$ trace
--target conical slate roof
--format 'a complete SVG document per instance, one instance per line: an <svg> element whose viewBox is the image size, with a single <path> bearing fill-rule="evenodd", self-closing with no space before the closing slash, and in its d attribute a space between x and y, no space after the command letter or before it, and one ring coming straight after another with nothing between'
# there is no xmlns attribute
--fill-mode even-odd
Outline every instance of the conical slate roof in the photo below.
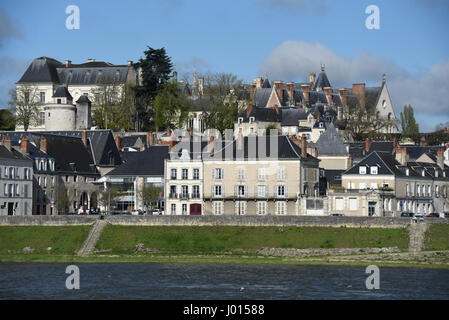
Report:
<svg viewBox="0 0 449 320"><path fill-rule="evenodd" d="M268 79L269 78L266 78L263 83L262 88L271 88L271 85Z"/></svg>
<svg viewBox="0 0 449 320"><path fill-rule="evenodd" d="M88 99L87 95L83 95L85 94L81 95L79 99L75 102L78 103L90 103L92 102Z"/></svg>
<svg viewBox="0 0 449 320"><path fill-rule="evenodd" d="M317 90L319 88L323 89L326 87L331 87L330 83L324 69L324 67L322 67L322 70L317 79L316 82L314 89L315 90Z"/></svg>
<svg viewBox="0 0 449 320"><path fill-rule="evenodd" d="M70 100L73 100L73 98L66 87L64 86L60 86L55 92L53 96L53 98L66 98Z"/></svg>

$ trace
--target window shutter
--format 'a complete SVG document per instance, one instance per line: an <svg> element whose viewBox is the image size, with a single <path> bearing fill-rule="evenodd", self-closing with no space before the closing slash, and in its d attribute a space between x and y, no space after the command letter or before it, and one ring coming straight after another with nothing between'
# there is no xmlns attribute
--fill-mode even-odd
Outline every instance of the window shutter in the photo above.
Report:
<svg viewBox="0 0 449 320"><path fill-rule="evenodd" d="M215 179L216 179L215 174L215 169L212 169L212 178Z"/></svg>
<svg viewBox="0 0 449 320"><path fill-rule="evenodd" d="M268 188L269 190L268 186L265 186L265 197L268 198L269 196L269 191Z"/></svg>
<svg viewBox="0 0 449 320"><path fill-rule="evenodd" d="M285 185L285 198L288 198L288 187L289 186Z"/></svg>
<svg viewBox="0 0 449 320"><path fill-rule="evenodd" d="M248 186L244 186L245 197L248 197Z"/></svg>
<svg viewBox="0 0 449 320"><path fill-rule="evenodd" d="M224 169L221 169L221 179L224 179Z"/></svg>
<svg viewBox="0 0 449 320"><path fill-rule="evenodd" d="M254 187L254 198L258 198L258 187L256 184Z"/></svg>
<svg viewBox="0 0 449 320"><path fill-rule="evenodd" d="M234 188L234 196L237 197L238 196L238 192L239 186L235 185Z"/></svg>
<svg viewBox="0 0 449 320"><path fill-rule="evenodd" d="M278 186L274 186L273 189L274 187L274 198L277 198L278 195L277 190Z"/></svg>

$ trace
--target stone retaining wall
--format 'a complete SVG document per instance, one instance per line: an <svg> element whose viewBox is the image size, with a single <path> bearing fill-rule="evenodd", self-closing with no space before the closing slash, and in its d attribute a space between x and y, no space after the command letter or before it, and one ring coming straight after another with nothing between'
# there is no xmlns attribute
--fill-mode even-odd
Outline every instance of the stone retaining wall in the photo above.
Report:
<svg viewBox="0 0 449 320"><path fill-rule="evenodd" d="M308 226L339 227L343 226L348 227L368 227L391 228L403 228L408 226L413 221L409 218L377 217L333 217L325 216L321 217L303 216L130 216L126 215L120 216L105 216L104 220L109 223L115 225L166 226ZM27 225L31 226L36 225L58 226L71 225L92 225L101 216L83 216L71 215L69 216L0 216L0 225ZM430 218L425 220L426 223L449 223L449 219Z"/></svg>

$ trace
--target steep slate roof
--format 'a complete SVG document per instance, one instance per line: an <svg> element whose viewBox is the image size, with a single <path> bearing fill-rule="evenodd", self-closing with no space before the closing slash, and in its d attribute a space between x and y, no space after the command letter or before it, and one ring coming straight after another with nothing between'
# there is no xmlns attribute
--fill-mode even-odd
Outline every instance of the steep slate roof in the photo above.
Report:
<svg viewBox="0 0 449 320"><path fill-rule="evenodd" d="M304 110L305 109L291 108L282 108L280 109L281 115L281 119L282 117L281 124L283 126L298 126L300 120L306 120L308 116L309 113Z"/></svg>
<svg viewBox="0 0 449 320"><path fill-rule="evenodd" d="M88 97L88 96L84 94L82 95L81 95L79 99L75 102L78 103L91 103L91 102Z"/></svg>
<svg viewBox="0 0 449 320"><path fill-rule="evenodd" d="M323 89L326 87L331 87L330 83L326 74L324 70L321 71L316 81L314 88L314 90L317 90L319 88Z"/></svg>
<svg viewBox="0 0 449 320"><path fill-rule="evenodd" d="M271 88L271 85L268 79L266 78L263 83L262 88Z"/></svg>
<svg viewBox="0 0 449 320"><path fill-rule="evenodd" d="M119 152L116 147L112 132L109 130L87 130L86 133L88 140L90 140L90 147L91 147L95 165L104 166L114 166L122 164ZM34 131L30 132L8 131L0 132L0 137L5 136L10 137L11 140L19 140L23 137L28 137L30 141L33 141L39 147L40 136L51 135L56 135L66 137L73 137L78 138L81 142L82 131ZM113 164L110 163L111 156L113 159Z"/></svg>
<svg viewBox="0 0 449 320"><path fill-rule="evenodd" d="M341 177L345 170L324 170L325 177L327 182L329 185L330 186L342 186L342 181Z"/></svg>
<svg viewBox="0 0 449 320"><path fill-rule="evenodd" d="M126 65L116 65L106 62L89 62L81 64L72 64L68 67L54 59L46 57L41 57L34 60L21 78L17 83L34 83L38 82L67 84L72 85L88 85L97 84L100 76L108 76L112 77L121 83L127 82L126 81L130 67Z"/></svg>
<svg viewBox="0 0 449 320"><path fill-rule="evenodd" d="M132 156L128 157L127 161L112 171L105 175L107 176L164 176L164 172L165 160L170 158L169 153L169 146L152 146L144 151L140 152L134 152Z"/></svg>
<svg viewBox="0 0 449 320"><path fill-rule="evenodd" d="M258 88L255 90L254 101L256 103L254 103L256 107L265 107L267 104L271 94L272 90L271 88Z"/></svg>
<svg viewBox="0 0 449 320"><path fill-rule="evenodd" d="M254 107L253 106L249 116L247 114L247 110L242 111L239 115L238 118L243 118L243 123L249 122L249 117L254 117L255 121L266 122L280 122L281 120L281 112L280 110L279 115L274 108Z"/></svg>
<svg viewBox="0 0 449 320"><path fill-rule="evenodd" d="M239 141L237 140L226 142L225 147L222 149L215 148L215 153L208 159L204 159L205 161L209 160L213 161L217 159L224 160L226 159L239 160L241 156L244 159L253 159L264 160L265 157L270 157L270 151L271 139L277 142L277 149L272 151L275 151L274 158L276 155L278 159L304 159L301 155L301 149L296 144L291 142L286 136L246 136L241 138L242 140L242 149L238 150ZM306 159L319 161L317 159L308 154ZM228 158L229 155L233 158ZM249 154L253 152L256 154ZM262 149L258 148L262 146Z"/></svg>
<svg viewBox="0 0 449 320"><path fill-rule="evenodd" d="M24 155L13 148L10 150L8 150L5 146L1 145L0 146L0 159L5 159L12 160L16 161L17 160L23 161L21 160L30 161L30 159L25 156Z"/></svg>
<svg viewBox="0 0 449 320"><path fill-rule="evenodd" d="M318 155L349 155L345 145L342 140L335 127L331 122L327 127L327 130L323 132L318 140L315 145L318 151Z"/></svg>
<svg viewBox="0 0 449 320"><path fill-rule="evenodd" d="M130 147L134 147L140 138L141 143L146 146L146 135L133 135L129 136L126 136L121 138L120 148Z"/></svg>
<svg viewBox="0 0 449 320"><path fill-rule="evenodd" d="M46 57L41 57L34 60L25 72L21 78L17 83L32 83L39 82L56 83L60 83L57 73L56 68L64 66L62 63L54 59Z"/></svg>
<svg viewBox="0 0 449 320"><path fill-rule="evenodd" d="M57 88L57 89L52 97L54 98L63 97L61 98L66 98L70 100L73 100L73 98L66 87L65 86L61 86Z"/></svg>

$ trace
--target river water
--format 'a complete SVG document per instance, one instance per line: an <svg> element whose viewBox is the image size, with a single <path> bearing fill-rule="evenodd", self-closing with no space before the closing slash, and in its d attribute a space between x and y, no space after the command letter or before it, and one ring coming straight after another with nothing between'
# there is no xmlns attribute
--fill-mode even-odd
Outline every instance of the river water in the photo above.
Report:
<svg viewBox="0 0 449 320"><path fill-rule="evenodd" d="M368 275L363 267L329 266L258 265L221 264L132 263L110 264L77 264L80 272L80 290L70 290L66 289L66 267L70 264L52 263L0 263L0 299L158 299L181 300L196 299L202 300L253 299L275 300L290 299L449 299L449 270L401 268L380 268L380 290L366 290L365 282Z"/></svg>

